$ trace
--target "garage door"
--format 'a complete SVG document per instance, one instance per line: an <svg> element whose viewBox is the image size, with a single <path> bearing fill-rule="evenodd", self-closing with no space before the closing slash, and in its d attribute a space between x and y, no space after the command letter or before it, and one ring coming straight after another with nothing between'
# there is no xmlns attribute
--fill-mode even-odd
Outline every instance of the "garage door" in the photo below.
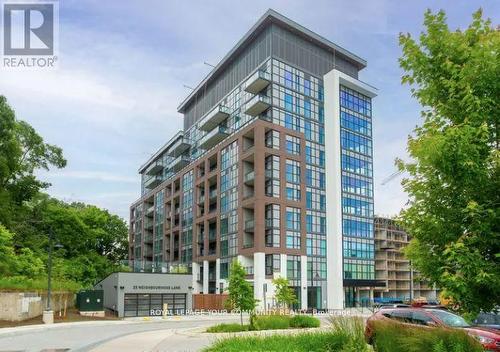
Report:
<svg viewBox="0 0 500 352"><path fill-rule="evenodd" d="M124 317L143 316L150 316L161 315L161 311L166 303L167 304L168 314L171 315L181 315L186 313L186 298L187 294L183 293L177 294L170 293L166 294L158 294L140 293L138 294L125 294L124 301Z"/></svg>

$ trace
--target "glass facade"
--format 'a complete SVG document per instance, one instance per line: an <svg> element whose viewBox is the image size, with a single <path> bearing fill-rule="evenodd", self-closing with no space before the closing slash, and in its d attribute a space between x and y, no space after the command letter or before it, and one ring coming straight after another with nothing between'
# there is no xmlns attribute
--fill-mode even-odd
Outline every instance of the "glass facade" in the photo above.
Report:
<svg viewBox="0 0 500 352"><path fill-rule="evenodd" d="M306 242L307 264L307 285L312 294L308 298L308 306L312 308L325 308L324 303L320 297L327 297L326 286L326 215L325 170L324 92L322 79L309 74L278 60L272 59L272 74L273 86L272 90L273 106L270 115L273 123L303 133L305 137L305 149L301 150L295 139L286 135L286 149L289 154L296 155L304 153L306 161L306 169L302 170L287 159L286 165L287 199L297 200L301 197L306 197ZM298 248L300 242L291 230L286 227L286 248ZM306 189L302 190L296 188L293 182L299 172L305 173ZM287 225L289 214L287 210Z"/></svg>
<svg viewBox="0 0 500 352"><path fill-rule="evenodd" d="M347 87L340 86L340 131L341 153L342 223L343 245L343 263L344 279L371 280L375 279L374 263L373 204L372 154L371 99Z"/></svg>

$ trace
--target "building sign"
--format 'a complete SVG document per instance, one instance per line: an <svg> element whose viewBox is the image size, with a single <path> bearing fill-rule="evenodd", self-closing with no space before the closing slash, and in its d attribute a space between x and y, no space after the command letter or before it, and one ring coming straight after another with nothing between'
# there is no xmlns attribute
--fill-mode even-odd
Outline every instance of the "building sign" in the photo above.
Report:
<svg viewBox="0 0 500 352"><path fill-rule="evenodd" d="M134 290L181 290L181 288L179 285L175 286L172 286L168 285L164 286L142 285L136 285L132 286L133 291Z"/></svg>

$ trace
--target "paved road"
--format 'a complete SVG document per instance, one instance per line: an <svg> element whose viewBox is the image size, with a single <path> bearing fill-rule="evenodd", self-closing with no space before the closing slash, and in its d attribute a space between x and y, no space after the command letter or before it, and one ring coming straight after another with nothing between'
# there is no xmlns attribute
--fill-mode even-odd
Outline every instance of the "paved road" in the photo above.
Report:
<svg viewBox="0 0 500 352"><path fill-rule="evenodd" d="M74 352L85 352L94 350L98 347L117 339L122 339L133 334L148 332L149 335L137 335L136 341L126 340L128 344L137 347L133 350L139 351L152 350L151 341L155 341L161 336L164 343L168 336L172 336L172 341L197 340L192 338L190 331L194 330L201 331L208 326L224 322L237 322L239 317L194 317L173 319L162 321L157 320L149 321L138 320L116 321L108 321L77 323L56 324L49 326L30 326L18 328L10 328L0 329L0 352L13 351L39 352L45 350L54 350L59 349ZM199 340L191 348L189 343L182 346L174 344L161 351L194 351L206 345L209 341L200 345Z"/></svg>
<svg viewBox="0 0 500 352"><path fill-rule="evenodd" d="M204 332L206 327L223 322L239 322L239 315L229 316L195 316L169 317L165 320L159 319L138 319L119 321L101 321L74 323L65 323L50 325L42 325L0 329L0 352L11 352L15 351L32 352L57 352L61 351L84 352L183 352L198 351L222 336L218 334L208 334ZM327 324L327 316L320 317L323 326Z"/></svg>

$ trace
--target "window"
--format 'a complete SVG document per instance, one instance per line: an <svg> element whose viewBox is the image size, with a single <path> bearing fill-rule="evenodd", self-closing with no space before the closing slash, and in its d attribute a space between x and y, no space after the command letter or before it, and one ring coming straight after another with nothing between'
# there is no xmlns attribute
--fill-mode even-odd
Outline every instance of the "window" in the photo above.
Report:
<svg viewBox="0 0 500 352"><path fill-rule="evenodd" d="M286 149L289 154L298 155L300 154L300 139L297 137L286 135Z"/></svg>
<svg viewBox="0 0 500 352"><path fill-rule="evenodd" d="M311 82L309 80L305 79L304 80L304 95L309 96L311 95Z"/></svg>
<svg viewBox="0 0 500 352"><path fill-rule="evenodd" d="M286 248L291 249L300 249L300 232L292 231L286 231Z"/></svg>
<svg viewBox="0 0 500 352"><path fill-rule="evenodd" d="M355 134L343 129L341 131L341 144L342 148L366 155L371 156L372 152L372 141L369 139L360 135Z"/></svg>
<svg viewBox="0 0 500 352"><path fill-rule="evenodd" d="M300 270L301 272L300 266L301 268L300 256L292 255L287 255L287 279L292 280L300 280Z"/></svg>
<svg viewBox="0 0 500 352"><path fill-rule="evenodd" d="M279 149L280 147L280 133L275 130L271 130L266 132L265 137L265 141L266 147L275 149Z"/></svg>
<svg viewBox="0 0 500 352"><path fill-rule="evenodd" d="M307 118L311 118L311 102L307 100L305 100L304 103L304 116Z"/></svg>
<svg viewBox="0 0 500 352"><path fill-rule="evenodd" d="M286 181L292 183L300 183L300 165L298 161L287 159L286 162Z"/></svg>
<svg viewBox="0 0 500 352"><path fill-rule="evenodd" d="M292 88L293 84L293 76L292 72L288 71L285 71L284 74L285 82L285 86L289 88Z"/></svg>
<svg viewBox="0 0 500 352"><path fill-rule="evenodd" d="M285 109L289 111L293 111L293 96L289 94L285 93L284 98Z"/></svg>
<svg viewBox="0 0 500 352"><path fill-rule="evenodd" d="M286 210L286 229L289 230L293 230L300 231L300 209L298 208L287 207Z"/></svg>
<svg viewBox="0 0 500 352"><path fill-rule="evenodd" d="M266 275L271 275L275 272L280 272L281 263L280 260L280 255L278 254L266 254L265 259L265 271Z"/></svg>
<svg viewBox="0 0 500 352"><path fill-rule="evenodd" d="M344 213L360 216L371 217L373 214L373 204L370 202L358 199L352 198L342 197L342 209Z"/></svg>

